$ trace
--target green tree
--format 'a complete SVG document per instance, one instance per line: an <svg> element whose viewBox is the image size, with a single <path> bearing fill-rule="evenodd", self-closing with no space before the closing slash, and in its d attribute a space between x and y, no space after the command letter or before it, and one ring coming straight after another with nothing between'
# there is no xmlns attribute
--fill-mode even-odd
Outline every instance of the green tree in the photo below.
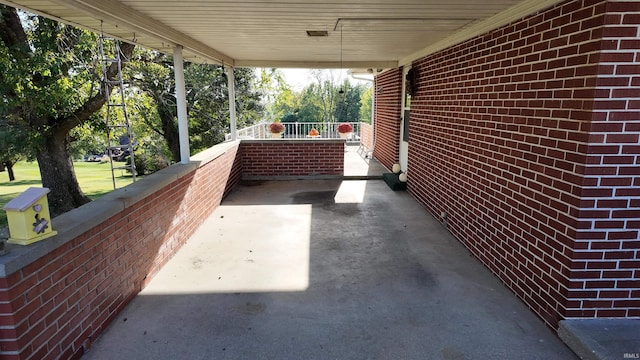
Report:
<svg viewBox="0 0 640 360"><path fill-rule="evenodd" d="M266 121L271 122L278 120L285 121L284 118L289 115L289 119L294 115L295 109L294 100L295 102L295 94L289 85L285 81L283 73L279 70L274 68L260 70L260 88L264 95L265 112L264 117Z"/></svg>
<svg viewBox="0 0 640 360"><path fill-rule="evenodd" d="M222 67L217 65L185 63L185 85L187 92L190 143L192 152L198 152L223 141L225 133L229 131L230 118L228 96L227 77ZM146 51L137 54L129 68L128 72L133 84L152 99L155 103L157 116L145 116L145 123L166 140L174 161L180 160L176 102L174 97L175 87L172 56ZM260 120L263 112L262 95L253 69L239 68L234 70L236 93L237 127L240 128Z"/></svg>
<svg viewBox="0 0 640 360"><path fill-rule="evenodd" d="M106 127L103 121L104 117L99 115L103 112L98 110L92 117L100 120L91 120L73 128L70 132L69 136L70 142L70 153L73 158L80 159L89 154L104 154L107 147L106 131ZM100 136L100 134L104 134L104 136Z"/></svg>
<svg viewBox="0 0 640 360"><path fill-rule="evenodd" d="M92 115L102 107L111 91L113 83L102 83L95 52L96 47L96 34L27 13L21 18L16 9L0 4L0 97L0 116L8 119L17 128L24 130L33 146L40 170L43 186L50 188L49 203L54 216L91 201L82 192L76 178L70 151L70 132L77 126L89 121ZM130 44L122 44L121 49L125 59L131 56L134 46ZM107 79L114 79L117 74L117 64L112 64L107 70Z"/></svg>
<svg viewBox="0 0 640 360"><path fill-rule="evenodd" d="M321 108L321 115L320 122L335 122L335 108L339 93L338 86L338 81L339 81L337 73L331 70L326 71L320 70L312 70L312 76L316 79L316 83L313 88L317 99L316 104Z"/></svg>
<svg viewBox="0 0 640 360"><path fill-rule="evenodd" d="M3 122L0 126L0 171L7 171L8 175L9 181L15 181L15 175L13 169L14 164L21 159L27 156L27 152L23 145L26 140L26 134L18 129L9 127L7 123Z"/></svg>
<svg viewBox="0 0 640 360"><path fill-rule="evenodd" d="M362 93L360 101L361 105L360 110L360 121L371 124L372 111L373 101L373 86L367 86L365 91Z"/></svg>
<svg viewBox="0 0 640 360"><path fill-rule="evenodd" d="M135 87L131 87L127 96L127 106L136 150L145 156L162 159L169 164L172 160L173 156L163 135L153 126L149 126L149 124L159 124L159 118L155 101L146 93Z"/></svg>
<svg viewBox="0 0 640 360"><path fill-rule="evenodd" d="M134 93L136 99L147 97L151 99L155 106L153 110L148 107L144 107L141 102L136 101L136 109L145 115L139 118L143 124L164 138L174 161L180 161L180 149L178 128L176 119L177 115L175 96L175 85L173 71L173 62L170 56L149 50L137 49L126 71L128 79L135 88L140 89L140 93Z"/></svg>
<svg viewBox="0 0 640 360"><path fill-rule="evenodd" d="M240 128L262 121L265 109L263 99L264 94L259 85L259 81L255 69L249 68L235 68L234 73L235 74L236 106L237 127ZM229 129L229 113L227 79L225 75L223 89L225 96L225 100L223 109L225 110L224 125L224 130ZM221 133L220 141L224 140L223 133Z"/></svg>
<svg viewBox="0 0 640 360"><path fill-rule="evenodd" d="M296 102L296 108L295 112L299 122L324 122L325 118L324 108L321 100L318 95L320 90L316 84L312 84L302 90L302 91Z"/></svg>
<svg viewBox="0 0 640 360"><path fill-rule="evenodd" d="M357 122L360 120L361 96L364 90L363 86L359 85L354 86L349 81L345 80L342 85L340 90L342 93L337 98L334 111L334 119L339 122Z"/></svg>
<svg viewBox="0 0 640 360"><path fill-rule="evenodd" d="M283 89L273 97L281 102L270 106L270 111L279 115L276 119L286 122L345 122L360 122L363 103L362 96L369 96L366 100L367 111L371 111L371 93L364 95L366 91L370 86L362 84L353 84L347 79L343 79L341 84L337 82L340 78L337 71L315 69L310 72L315 81L307 86L299 92L294 92L288 87ZM369 121L370 113L365 121Z"/></svg>

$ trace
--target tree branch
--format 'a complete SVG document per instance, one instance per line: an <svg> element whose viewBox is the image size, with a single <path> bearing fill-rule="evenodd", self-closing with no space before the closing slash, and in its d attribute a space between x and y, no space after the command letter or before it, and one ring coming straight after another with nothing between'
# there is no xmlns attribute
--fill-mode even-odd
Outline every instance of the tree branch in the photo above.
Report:
<svg viewBox="0 0 640 360"><path fill-rule="evenodd" d="M26 56L32 55L29 46L27 36L24 30L16 9L5 5L0 5L0 38L8 48L16 47L20 49L20 53Z"/></svg>
<svg viewBox="0 0 640 360"><path fill-rule="evenodd" d="M82 30L73 26L65 25L63 30L62 35L57 42L58 47L61 52L65 50L72 50L77 44L82 34Z"/></svg>
<svg viewBox="0 0 640 360"><path fill-rule="evenodd" d="M56 126L55 132L66 134L73 128L89 119L91 115L100 109L107 101L110 95L114 85L109 83L105 84L104 80L100 80L101 88L106 88L106 93L98 93L89 98L81 107L77 109L70 115L65 118L57 119L51 119L50 123ZM120 48L122 53L121 56L125 58L130 58L133 52L135 45L127 43L121 43ZM118 72L118 63L112 63L107 70L107 79L111 81L116 79Z"/></svg>
<svg viewBox="0 0 640 360"><path fill-rule="evenodd" d="M145 124L154 132L160 136L164 138L165 134L165 133L161 131L147 122L145 120Z"/></svg>
<svg viewBox="0 0 640 360"><path fill-rule="evenodd" d="M11 50L16 49L9 52L19 56L20 59L31 57L33 54L29 46L28 39L16 10L15 8L9 7L4 5L0 5L0 38L7 48ZM5 96L13 98L16 96L13 87L5 90ZM5 84L6 80L2 74L0 74L0 79L1 83ZM12 109L10 113L17 113L16 109Z"/></svg>
<svg viewBox="0 0 640 360"><path fill-rule="evenodd" d="M82 30L73 26L67 25L60 25L64 27L60 37L56 40L56 44L60 53L69 52L73 53L75 47L79 41L82 33ZM67 74L71 68L74 60L67 60L61 67L61 74ZM92 90L88 93L91 94Z"/></svg>

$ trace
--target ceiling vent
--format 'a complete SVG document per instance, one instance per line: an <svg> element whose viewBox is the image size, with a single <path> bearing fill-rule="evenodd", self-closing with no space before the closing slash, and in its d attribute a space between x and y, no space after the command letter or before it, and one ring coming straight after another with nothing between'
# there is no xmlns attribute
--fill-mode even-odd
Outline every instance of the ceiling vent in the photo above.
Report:
<svg viewBox="0 0 640 360"><path fill-rule="evenodd" d="M328 31L311 30L307 30L306 32L309 37L327 37L328 35Z"/></svg>

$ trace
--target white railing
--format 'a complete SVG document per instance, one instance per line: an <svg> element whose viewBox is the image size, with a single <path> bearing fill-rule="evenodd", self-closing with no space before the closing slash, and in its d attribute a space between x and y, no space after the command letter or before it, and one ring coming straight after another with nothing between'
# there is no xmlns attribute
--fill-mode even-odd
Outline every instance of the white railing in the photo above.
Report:
<svg viewBox="0 0 640 360"><path fill-rule="evenodd" d="M322 123L312 122L293 122L291 123L282 123L285 127L285 131L282 137L284 139L297 139L310 138L309 134L312 129L318 130L319 138L340 138L338 126L343 123L331 122ZM266 139L271 137L268 127L270 123L264 122L241 129L237 130L237 135L239 139ZM349 141L360 141L361 134L359 121L348 123L353 127L353 131L347 139ZM225 134L225 140L230 140L231 134Z"/></svg>
<svg viewBox="0 0 640 360"><path fill-rule="evenodd" d="M270 124L263 122L241 129L238 129L236 132L239 139L263 139L269 136L268 125ZM225 141L231 140L231 134L227 133L225 136Z"/></svg>

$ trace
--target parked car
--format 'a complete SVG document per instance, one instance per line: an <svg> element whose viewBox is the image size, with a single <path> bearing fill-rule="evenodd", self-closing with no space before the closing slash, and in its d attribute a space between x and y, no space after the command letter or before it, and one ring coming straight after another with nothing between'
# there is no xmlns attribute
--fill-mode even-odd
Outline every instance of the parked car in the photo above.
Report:
<svg viewBox="0 0 640 360"><path fill-rule="evenodd" d="M100 162L103 155L99 154L88 154L90 155L85 155L84 160L84 161L89 162Z"/></svg>

